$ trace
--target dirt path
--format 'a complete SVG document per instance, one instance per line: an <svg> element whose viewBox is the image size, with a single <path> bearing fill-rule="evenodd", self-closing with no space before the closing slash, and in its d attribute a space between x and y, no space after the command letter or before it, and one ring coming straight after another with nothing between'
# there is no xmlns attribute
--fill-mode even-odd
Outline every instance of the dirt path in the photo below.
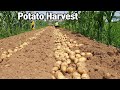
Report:
<svg viewBox="0 0 120 90"><path fill-rule="evenodd" d="M91 79L95 79L112 78L120 78L120 54L117 50L117 49L113 47L109 47L103 44L99 43L98 43L83 36L79 36L63 29L56 29L53 27L49 27L51 26L44 28L41 30L36 30L22 34L10 37L5 39L1 39L0 42L0 55L2 55L4 51L11 49L14 52L10 52L13 54L8 55L2 59L0 57L0 78L10 78L21 79L19 78L26 79L36 79L34 78L43 79L51 79L51 72L53 68L56 61L56 59L54 55L55 53L56 44L55 40L62 40L59 38L63 36L57 37L57 33L55 36L55 32L58 31L60 32L67 37L68 37L68 40L72 39L76 41L77 44L83 44L83 46L73 47L71 47L71 51L72 49L73 51L77 49L81 51L82 52L89 52L93 54L93 56L91 57L87 57L86 66L86 67L88 70L88 74ZM70 76L66 77L69 78L69 77Z"/></svg>

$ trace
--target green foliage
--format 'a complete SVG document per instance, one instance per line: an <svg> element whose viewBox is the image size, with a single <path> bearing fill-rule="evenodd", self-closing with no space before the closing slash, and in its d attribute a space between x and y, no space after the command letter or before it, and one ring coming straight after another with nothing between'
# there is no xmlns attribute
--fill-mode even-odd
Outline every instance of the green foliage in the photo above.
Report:
<svg viewBox="0 0 120 90"><path fill-rule="evenodd" d="M71 30L74 32L80 33L84 35L85 36L90 37L92 39L96 39L96 40L106 44L111 45L118 47L120 47L120 23L115 23L111 22L112 19L114 15L115 11L77 11L78 15L78 20L66 20L62 22L64 23L60 26L65 28ZM75 11L71 11L68 13L75 13Z"/></svg>
<svg viewBox="0 0 120 90"><path fill-rule="evenodd" d="M14 35L18 35L16 34L22 33L28 31L32 30L31 29L30 24L31 26L31 21L29 20L24 20L22 19L18 20L18 11L0 11L0 38L3 38L8 37ZM41 21L37 20L36 23L36 25L35 25L37 29L41 27L45 26L48 24L44 21ZM25 13L25 11L21 11L24 13Z"/></svg>

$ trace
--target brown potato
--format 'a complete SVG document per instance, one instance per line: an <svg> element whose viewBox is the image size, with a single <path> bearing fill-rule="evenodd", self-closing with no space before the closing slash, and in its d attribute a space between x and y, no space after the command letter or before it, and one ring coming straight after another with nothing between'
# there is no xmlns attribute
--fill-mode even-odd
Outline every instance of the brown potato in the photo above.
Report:
<svg viewBox="0 0 120 90"><path fill-rule="evenodd" d="M55 77L58 79L66 79L64 75L63 76L62 72L58 71L55 73Z"/></svg>
<svg viewBox="0 0 120 90"><path fill-rule="evenodd" d="M60 66L62 62L63 61L57 61L54 65L54 67L59 67L60 69Z"/></svg>
<svg viewBox="0 0 120 90"><path fill-rule="evenodd" d="M56 71L59 70L59 67L53 67L52 71Z"/></svg>
<svg viewBox="0 0 120 90"><path fill-rule="evenodd" d="M77 65L77 67L86 67L86 63L84 62L78 62Z"/></svg>
<svg viewBox="0 0 120 90"><path fill-rule="evenodd" d="M76 58L80 58L82 56L80 54L76 54L75 56Z"/></svg>
<svg viewBox="0 0 120 90"><path fill-rule="evenodd" d="M68 58L66 61L67 64L70 64L71 62L70 58L69 60Z"/></svg>
<svg viewBox="0 0 120 90"><path fill-rule="evenodd" d="M77 72L73 72L72 77L74 79L81 79L81 75Z"/></svg>
<svg viewBox="0 0 120 90"><path fill-rule="evenodd" d="M87 59L85 57L81 57L77 60L80 62L85 62Z"/></svg>
<svg viewBox="0 0 120 90"><path fill-rule="evenodd" d="M80 50L75 50L76 55L77 54L80 54Z"/></svg>
<svg viewBox="0 0 120 90"><path fill-rule="evenodd" d="M70 58L73 62L75 60L75 56L74 55L70 55Z"/></svg>
<svg viewBox="0 0 120 90"><path fill-rule="evenodd" d="M83 79L90 79L89 75L87 73L83 73L81 77Z"/></svg>
<svg viewBox="0 0 120 90"><path fill-rule="evenodd" d="M89 71L84 67L78 67L77 71L81 74L86 73Z"/></svg>
<svg viewBox="0 0 120 90"><path fill-rule="evenodd" d="M83 52L79 53L83 56L87 55Z"/></svg>
<svg viewBox="0 0 120 90"><path fill-rule="evenodd" d="M74 59L74 63L78 63L79 60L76 58Z"/></svg>
<svg viewBox="0 0 120 90"><path fill-rule="evenodd" d="M61 66L67 66L69 65L65 62L61 63Z"/></svg>
<svg viewBox="0 0 120 90"><path fill-rule="evenodd" d="M10 49L8 49L8 52L10 53L14 52Z"/></svg>
<svg viewBox="0 0 120 90"><path fill-rule="evenodd" d="M76 70L74 68L70 66L70 67L67 68L67 72L70 73L72 73Z"/></svg>
<svg viewBox="0 0 120 90"><path fill-rule="evenodd" d="M61 67L61 71L65 73L67 69L67 66L63 65Z"/></svg>
<svg viewBox="0 0 120 90"><path fill-rule="evenodd" d="M7 55L3 53L1 56L1 59L3 59L7 57Z"/></svg>
<svg viewBox="0 0 120 90"><path fill-rule="evenodd" d="M72 42L75 44L78 42L74 41Z"/></svg>
<svg viewBox="0 0 120 90"><path fill-rule="evenodd" d="M86 55L86 56L90 56L89 57L93 56L92 53L87 52Z"/></svg>

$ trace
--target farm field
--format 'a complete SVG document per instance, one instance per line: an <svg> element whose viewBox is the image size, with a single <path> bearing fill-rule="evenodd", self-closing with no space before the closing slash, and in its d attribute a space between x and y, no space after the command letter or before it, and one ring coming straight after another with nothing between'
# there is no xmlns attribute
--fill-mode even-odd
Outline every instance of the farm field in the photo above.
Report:
<svg viewBox="0 0 120 90"><path fill-rule="evenodd" d="M35 27L36 28L31 30L30 22L22 20L23 21L18 21L16 20L18 19L13 19L9 20L9 19L13 14L13 18L17 15L17 11L12 14L11 13L13 12L4 12L0 11L8 16L2 18L0 23L1 27L0 32L0 79L120 79L120 26L120 22L111 22L109 18L110 18L109 14L114 12L107 12L107 14L109 22L107 22L101 21L104 19L98 20L98 19L103 16L103 12L101 12L97 14L94 12L83 12L79 15L84 18L81 18L83 19L77 21L73 21L67 20L60 22L59 27L55 27L51 24L49 26L49 22L41 21L36 21ZM95 20L90 18L90 16L93 17L91 18L96 17ZM12 22L17 22L16 25ZM83 15L87 15L85 17L81 16ZM1 17L3 16L0 13ZM90 20L87 19L89 18ZM8 23L11 22L10 24ZM101 25L100 27L98 26Z"/></svg>

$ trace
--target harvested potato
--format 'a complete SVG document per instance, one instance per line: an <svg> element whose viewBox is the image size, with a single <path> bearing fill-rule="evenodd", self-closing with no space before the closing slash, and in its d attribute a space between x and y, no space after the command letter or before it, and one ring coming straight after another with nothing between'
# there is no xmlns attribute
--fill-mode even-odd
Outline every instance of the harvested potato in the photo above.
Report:
<svg viewBox="0 0 120 90"><path fill-rule="evenodd" d="M3 54L7 54L6 50L5 52L4 50Z"/></svg>
<svg viewBox="0 0 120 90"><path fill-rule="evenodd" d="M59 70L59 67L53 67L52 71L56 71Z"/></svg>
<svg viewBox="0 0 120 90"><path fill-rule="evenodd" d="M81 77L83 79L90 79L89 75L87 73L83 73Z"/></svg>
<svg viewBox="0 0 120 90"><path fill-rule="evenodd" d="M17 52L19 50L15 49L14 48L14 52Z"/></svg>
<svg viewBox="0 0 120 90"><path fill-rule="evenodd" d="M61 71L65 73L67 69L67 66L63 65L61 67Z"/></svg>
<svg viewBox="0 0 120 90"><path fill-rule="evenodd" d="M1 59L3 59L7 57L7 55L3 53L1 56Z"/></svg>
<svg viewBox="0 0 120 90"><path fill-rule="evenodd" d="M70 73L72 73L76 70L74 68L70 66L70 67L67 68L67 72Z"/></svg>
<svg viewBox="0 0 120 90"><path fill-rule="evenodd" d="M78 44L79 47L83 46L85 44Z"/></svg>
<svg viewBox="0 0 120 90"><path fill-rule="evenodd" d="M54 65L54 67L59 67L60 69L60 66L62 62L63 61L57 61Z"/></svg>
<svg viewBox="0 0 120 90"><path fill-rule="evenodd" d="M84 62L78 62L77 65L77 67L86 67L86 63Z"/></svg>
<svg viewBox="0 0 120 90"><path fill-rule="evenodd" d="M68 58L66 61L67 64L70 64L71 62L70 58L69 60Z"/></svg>
<svg viewBox="0 0 120 90"><path fill-rule="evenodd" d="M75 56L76 58L80 58L82 56L80 54L76 54Z"/></svg>
<svg viewBox="0 0 120 90"><path fill-rule="evenodd" d="M24 48L24 46L22 45L18 46L21 48Z"/></svg>
<svg viewBox="0 0 120 90"><path fill-rule="evenodd" d="M93 56L92 53L87 52L86 55L86 56L90 56L89 57Z"/></svg>
<svg viewBox="0 0 120 90"><path fill-rule="evenodd" d="M52 79L56 79L55 76L52 75L51 77Z"/></svg>
<svg viewBox="0 0 120 90"><path fill-rule="evenodd" d="M81 57L77 60L80 62L85 62L87 59L85 57Z"/></svg>
<svg viewBox="0 0 120 90"><path fill-rule="evenodd" d="M10 53L14 52L10 49L8 49L8 52Z"/></svg>
<svg viewBox="0 0 120 90"><path fill-rule="evenodd" d="M86 73L89 71L84 67L78 67L77 71L81 74Z"/></svg>
<svg viewBox="0 0 120 90"><path fill-rule="evenodd" d="M74 55L70 55L70 58L73 62L75 60L75 56Z"/></svg>
<svg viewBox="0 0 120 90"><path fill-rule="evenodd" d="M79 60L76 58L74 59L74 63L78 63Z"/></svg>
<svg viewBox="0 0 120 90"><path fill-rule="evenodd" d="M77 72L73 72L72 77L74 79L81 79L81 75Z"/></svg>
<svg viewBox="0 0 120 90"><path fill-rule="evenodd" d="M74 45L77 47L80 45L76 44Z"/></svg>
<svg viewBox="0 0 120 90"><path fill-rule="evenodd" d="M75 50L76 55L77 54L80 54L80 50Z"/></svg>
<svg viewBox="0 0 120 90"><path fill-rule="evenodd" d="M73 39L70 39L70 42L73 42Z"/></svg>
<svg viewBox="0 0 120 90"><path fill-rule="evenodd" d="M83 56L87 55L83 52L79 53Z"/></svg>
<svg viewBox="0 0 120 90"><path fill-rule="evenodd" d="M62 72L58 71L55 73L55 77L58 79L66 79L64 75L63 76Z"/></svg>
<svg viewBox="0 0 120 90"><path fill-rule="evenodd" d="M75 55L75 52L71 51L68 53L71 55Z"/></svg>
<svg viewBox="0 0 120 90"><path fill-rule="evenodd" d="M61 66L67 66L69 65L65 62L61 63Z"/></svg>
<svg viewBox="0 0 120 90"><path fill-rule="evenodd" d="M61 46L57 46L57 50L61 49Z"/></svg>
<svg viewBox="0 0 120 90"><path fill-rule="evenodd" d="M12 54L8 54L7 57L10 57L11 55Z"/></svg>
<svg viewBox="0 0 120 90"><path fill-rule="evenodd" d="M72 42L75 44L78 42L74 41Z"/></svg>

